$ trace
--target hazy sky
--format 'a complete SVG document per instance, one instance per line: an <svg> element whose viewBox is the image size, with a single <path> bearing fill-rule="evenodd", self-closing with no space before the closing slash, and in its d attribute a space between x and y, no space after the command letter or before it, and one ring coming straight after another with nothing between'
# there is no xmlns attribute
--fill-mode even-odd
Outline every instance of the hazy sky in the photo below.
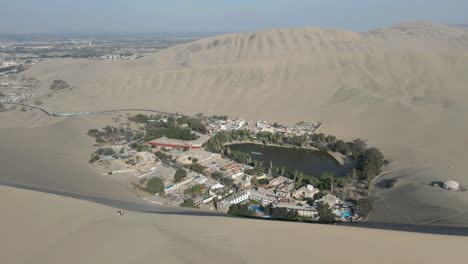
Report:
<svg viewBox="0 0 468 264"><path fill-rule="evenodd" d="M468 24L468 0L167 0L163 1L159 0L0 0L0 33L11 33L80 32L84 33L107 32L214 32L249 31L265 28L310 25L334 28L342 28L363 31L373 28L391 25L403 21L427 21L451 24Z"/></svg>

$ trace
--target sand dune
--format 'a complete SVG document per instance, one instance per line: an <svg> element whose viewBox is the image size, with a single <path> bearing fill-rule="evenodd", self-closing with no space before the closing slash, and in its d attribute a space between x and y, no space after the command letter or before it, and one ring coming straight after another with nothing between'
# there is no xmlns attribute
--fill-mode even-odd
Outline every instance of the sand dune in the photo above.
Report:
<svg viewBox="0 0 468 264"><path fill-rule="evenodd" d="M24 73L48 83L54 79L64 79L72 85L73 89L54 93L51 97L42 98L46 108L59 112L106 110L118 108L147 108L188 113L228 114L253 119L264 119L288 123L303 120L326 120L325 131L347 139L358 137L368 139L370 144L380 147L392 162L386 177L401 178L399 186L391 190L374 190L376 196L385 199L378 202L378 207L370 220L412 223L427 223L443 217L452 216L436 223L454 225L467 225L468 192L456 193L441 192L426 185L433 180L455 180L466 186L468 182L464 166L468 155L468 89L468 29L425 23L407 23L363 33L340 30L329 30L312 27L277 29L212 37L173 47L156 54L134 61L49 60L34 66ZM82 136L85 132L84 127L79 127Z"/></svg>
<svg viewBox="0 0 468 264"><path fill-rule="evenodd" d="M282 263L292 260L302 262L325 263L431 263L462 262L465 258L464 250L468 241L466 237L456 237L363 229L344 227L273 222L217 217L178 216L127 212L126 216L118 216L113 208L53 195L4 187L0 187L0 199L13 202L0 204L2 215L0 251L3 263L22 263L139 263L148 262L171 263Z"/></svg>

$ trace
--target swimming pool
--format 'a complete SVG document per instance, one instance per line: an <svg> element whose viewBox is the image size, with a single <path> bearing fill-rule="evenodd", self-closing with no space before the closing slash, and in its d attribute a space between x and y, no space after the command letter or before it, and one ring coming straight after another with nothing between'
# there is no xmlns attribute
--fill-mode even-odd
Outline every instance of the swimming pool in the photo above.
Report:
<svg viewBox="0 0 468 264"><path fill-rule="evenodd" d="M344 211L343 213L342 211L342 216L343 218L347 218L351 217L351 213L346 211Z"/></svg>
<svg viewBox="0 0 468 264"><path fill-rule="evenodd" d="M261 208L255 205L250 205L249 208L249 210L261 213L264 213L264 209Z"/></svg>

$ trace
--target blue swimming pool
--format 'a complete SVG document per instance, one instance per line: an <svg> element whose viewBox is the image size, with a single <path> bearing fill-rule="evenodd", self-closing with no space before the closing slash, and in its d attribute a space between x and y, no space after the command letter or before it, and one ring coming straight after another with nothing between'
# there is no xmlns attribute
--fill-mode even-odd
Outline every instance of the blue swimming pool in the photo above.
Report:
<svg viewBox="0 0 468 264"><path fill-rule="evenodd" d="M249 210L261 213L264 213L264 209L261 208L255 205L250 205L249 208Z"/></svg>
<svg viewBox="0 0 468 264"><path fill-rule="evenodd" d="M351 213L349 212L345 212L347 211L343 212L342 213L342 217L347 218L351 217Z"/></svg>

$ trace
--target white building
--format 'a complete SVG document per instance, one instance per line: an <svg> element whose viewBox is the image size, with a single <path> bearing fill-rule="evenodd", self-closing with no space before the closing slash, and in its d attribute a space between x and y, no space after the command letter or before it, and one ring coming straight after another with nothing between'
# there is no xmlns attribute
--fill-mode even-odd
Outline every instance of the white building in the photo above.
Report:
<svg viewBox="0 0 468 264"><path fill-rule="evenodd" d="M223 205L228 206L245 202L249 200L254 200L259 202L264 206L276 202L276 197L267 196L267 195L258 192L254 190L245 190L228 197L222 201Z"/></svg>
<svg viewBox="0 0 468 264"><path fill-rule="evenodd" d="M321 199L314 201L314 206L316 207L317 204L321 202L326 204L331 208L335 206L336 204L341 202L340 199L333 195L329 194L326 195L321 198Z"/></svg>
<svg viewBox="0 0 468 264"><path fill-rule="evenodd" d="M313 198L314 195L319 192L319 189L314 188L313 186L309 184L310 185L304 186L295 191L293 195L296 199L302 199Z"/></svg>
<svg viewBox="0 0 468 264"><path fill-rule="evenodd" d="M242 203L249 200L250 198L250 192L248 191L242 191L240 192L235 194L231 196L230 196L223 200L223 205L230 206L236 204Z"/></svg>

